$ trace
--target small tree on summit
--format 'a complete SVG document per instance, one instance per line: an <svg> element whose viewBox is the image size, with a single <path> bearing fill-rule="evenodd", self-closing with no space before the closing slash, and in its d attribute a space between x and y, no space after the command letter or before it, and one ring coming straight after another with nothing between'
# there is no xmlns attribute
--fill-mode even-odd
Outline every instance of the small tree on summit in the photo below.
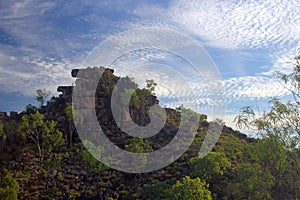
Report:
<svg viewBox="0 0 300 200"><path fill-rule="evenodd" d="M156 81L155 83L154 80L150 79L152 80L146 80L146 89L147 89L152 93L150 94L155 95L154 90L155 92L155 88L157 85Z"/></svg>
<svg viewBox="0 0 300 200"><path fill-rule="evenodd" d="M44 104L49 96L51 95L51 92L46 90L45 87L44 89L40 89L36 90L36 95L37 93L36 99L40 104L41 107L45 105Z"/></svg>

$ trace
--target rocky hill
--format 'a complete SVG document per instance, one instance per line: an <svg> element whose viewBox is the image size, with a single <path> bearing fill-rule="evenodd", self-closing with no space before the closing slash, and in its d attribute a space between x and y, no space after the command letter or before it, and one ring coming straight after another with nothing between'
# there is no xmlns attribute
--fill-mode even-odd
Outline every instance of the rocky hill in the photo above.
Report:
<svg viewBox="0 0 300 200"><path fill-rule="evenodd" d="M1 170L1 181L8 175L17 181L19 189L18 198L23 199L159 199L175 199L175 191L171 188L176 188L179 181L188 176L193 179L200 178L204 184L203 188L212 199L254 199L260 197L264 199L292 199L299 196L300 180L299 172L294 169L300 167L298 156L298 151L290 152L275 143L268 141L249 138L245 135L225 125L218 142L211 153L203 159L197 158L201 145L210 123L205 115L198 114L200 120L196 136L192 144L180 158L170 165L162 169L148 173L141 173L137 174L121 172L110 168L95 160L86 150L67 111L72 102L73 86L60 86L57 90L62 93L59 97L52 97L45 106L38 108L28 105L22 113L16 113L12 112L9 116L5 113L0 113L0 122L3 126L3 132L6 136L1 138L1 152L0 156ZM132 119L136 124L144 126L150 123L149 108L154 105L159 105L159 101L148 88L140 88L127 77L116 77L112 69L98 68L86 68L88 74L104 73L98 82L95 98L86 97L84 105L95 106L96 114L100 125L106 135L113 143L121 148L138 153L157 150L166 145L174 138L178 130L180 122L181 108L176 109L166 108L167 118L165 125L158 134L147 139L138 140L122 131L114 119L111 108L111 101L112 91L121 79L126 87L119 86L118 89L124 92L130 89L136 90L130 101L129 114L120 117L125 121ZM42 162L39 157L35 143L25 134L21 134L18 128L25 116L29 116L37 111L44 116L43 121L55 121L57 130L61 131L64 143L53 147L51 151L44 150ZM78 70L73 70L71 74L76 80L76 85L96 80L92 77L86 78L78 76ZM96 133L89 136L95 141L101 140ZM119 96L114 104L122 104L123 98ZM270 160L271 156L278 155L277 160ZM43 146L45 139L41 136L40 141ZM85 88L88 93L89 88Z"/></svg>

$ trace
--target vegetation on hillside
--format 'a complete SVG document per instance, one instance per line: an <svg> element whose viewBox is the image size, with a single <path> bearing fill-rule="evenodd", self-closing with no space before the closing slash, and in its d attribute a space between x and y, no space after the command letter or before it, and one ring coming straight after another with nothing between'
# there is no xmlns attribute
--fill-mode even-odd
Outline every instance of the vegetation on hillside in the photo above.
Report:
<svg viewBox="0 0 300 200"><path fill-rule="evenodd" d="M52 97L45 105L48 94L46 90L38 90L37 99L40 103L40 108L29 105L20 113L0 120L0 162L1 166L0 179L0 199L135 199L281 199L300 199L300 160L299 139L299 101L300 67L299 62L293 62L293 72L288 75L280 74L281 79L291 92L292 99L285 102L275 98L271 99L271 109L258 117L250 107L241 108L241 113L236 119L238 125L242 128L250 128L256 130L259 134L259 139L249 138L245 135L226 126L224 127L218 143L208 155L202 159L198 158L198 153L209 126L207 116L199 114L200 120L196 136L191 146L180 158L170 165L162 169L148 173L138 174L125 173L112 169L96 160L90 152L100 155L103 149L89 140L81 141L77 133L72 119L73 115L72 111L71 96ZM121 78L114 75L112 70L101 68L87 68L92 71L104 70L104 74L99 81L96 94L96 112L100 125L107 136L113 143L121 148L135 153L150 152L159 149L169 143L175 136L179 127L183 106L176 109L166 108L167 118L166 123L159 133L152 137L144 139L138 139L128 135L118 128L110 108L112 91L120 79L128 83L126 88L118 87L124 94L118 98L120 104L130 98L129 116L136 124L145 125L149 123L148 111L150 106L159 103L154 94L156 83L148 79L146 88L140 88L128 78ZM91 134L89 138L99 139L97 134ZM89 152L82 144L89 147Z"/></svg>

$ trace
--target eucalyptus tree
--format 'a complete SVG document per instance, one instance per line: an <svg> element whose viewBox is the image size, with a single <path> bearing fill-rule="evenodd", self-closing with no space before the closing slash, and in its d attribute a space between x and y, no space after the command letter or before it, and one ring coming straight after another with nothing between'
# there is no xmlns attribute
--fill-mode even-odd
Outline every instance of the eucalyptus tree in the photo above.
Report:
<svg viewBox="0 0 300 200"><path fill-rule="evenodd" d="M239 115L235 119L238 128L243 129L247 129L252 130L258 133L260 137L274 138L282 142L287 149L292 149L298 146L300 141L300 54L292 58L290 63L292 67L291 73L285 74L280 72L276 72L277 78L280 82L290 93L291 98L287 101L280 100L276 97L272 97L269 102L271 109L258 116L255 112L252 107L248 106L242 108Z"/></svg>

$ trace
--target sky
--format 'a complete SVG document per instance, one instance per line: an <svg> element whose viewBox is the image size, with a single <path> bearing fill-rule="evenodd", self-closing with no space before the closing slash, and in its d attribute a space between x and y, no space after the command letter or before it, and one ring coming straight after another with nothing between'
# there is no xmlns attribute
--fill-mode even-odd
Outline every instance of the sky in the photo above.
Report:
<svg viewBox="0 0 300 200"><path fill-rule="evenodd" d="M94 49L113 36L129 31L153 27L175 31L181 33L197 42L207 53L217 68L225 90L225 100L226 106L225 115L218 117L225 121L227 125L234 126L233 119L237 114L240 108L247 105L252 105L260 109L266 109L268 98L275 96L284 98L288 93L280 83L274 79L273 73L278 70L287 73L292 69L288 59L297 53L296 49L300 40L300 3L296 0L213 0L209 1L187 0L143 0L139 1L129 0L116 1L100 0L71 1L59 0L12 0L0 2L0 111L22 111L28 103L36 104L34 98L36 89L44 88L57 95L56 88L60 85L74 85L74 80L70 75L71 69L88 67L81 64L92 54ZM125 53L113 62L110 67L115 69L117 75L131 75L141 86L144 78L152 78L158 82L156 93L164 106L177 107L181 102L200 105L200 112L209 114L212 107L205 83L205 77L195 76L188 63L178 56L166 51L146 48ZM194 92L190 99L184 87L181 91L177 79L173 77L171 71L154 70L149 63L156 63L156 69L163 69L159 67L169 65L183 77L188 77L188 84ZM175 93L186 97L179 101L174 98ZM145 66L138 72L136 66ZM163 80L170 80L168 86ZM128 38L129 42L136 38ZM135 35L140 39L142 35ZM99 66L104 65L99 61Z"/></svg>

